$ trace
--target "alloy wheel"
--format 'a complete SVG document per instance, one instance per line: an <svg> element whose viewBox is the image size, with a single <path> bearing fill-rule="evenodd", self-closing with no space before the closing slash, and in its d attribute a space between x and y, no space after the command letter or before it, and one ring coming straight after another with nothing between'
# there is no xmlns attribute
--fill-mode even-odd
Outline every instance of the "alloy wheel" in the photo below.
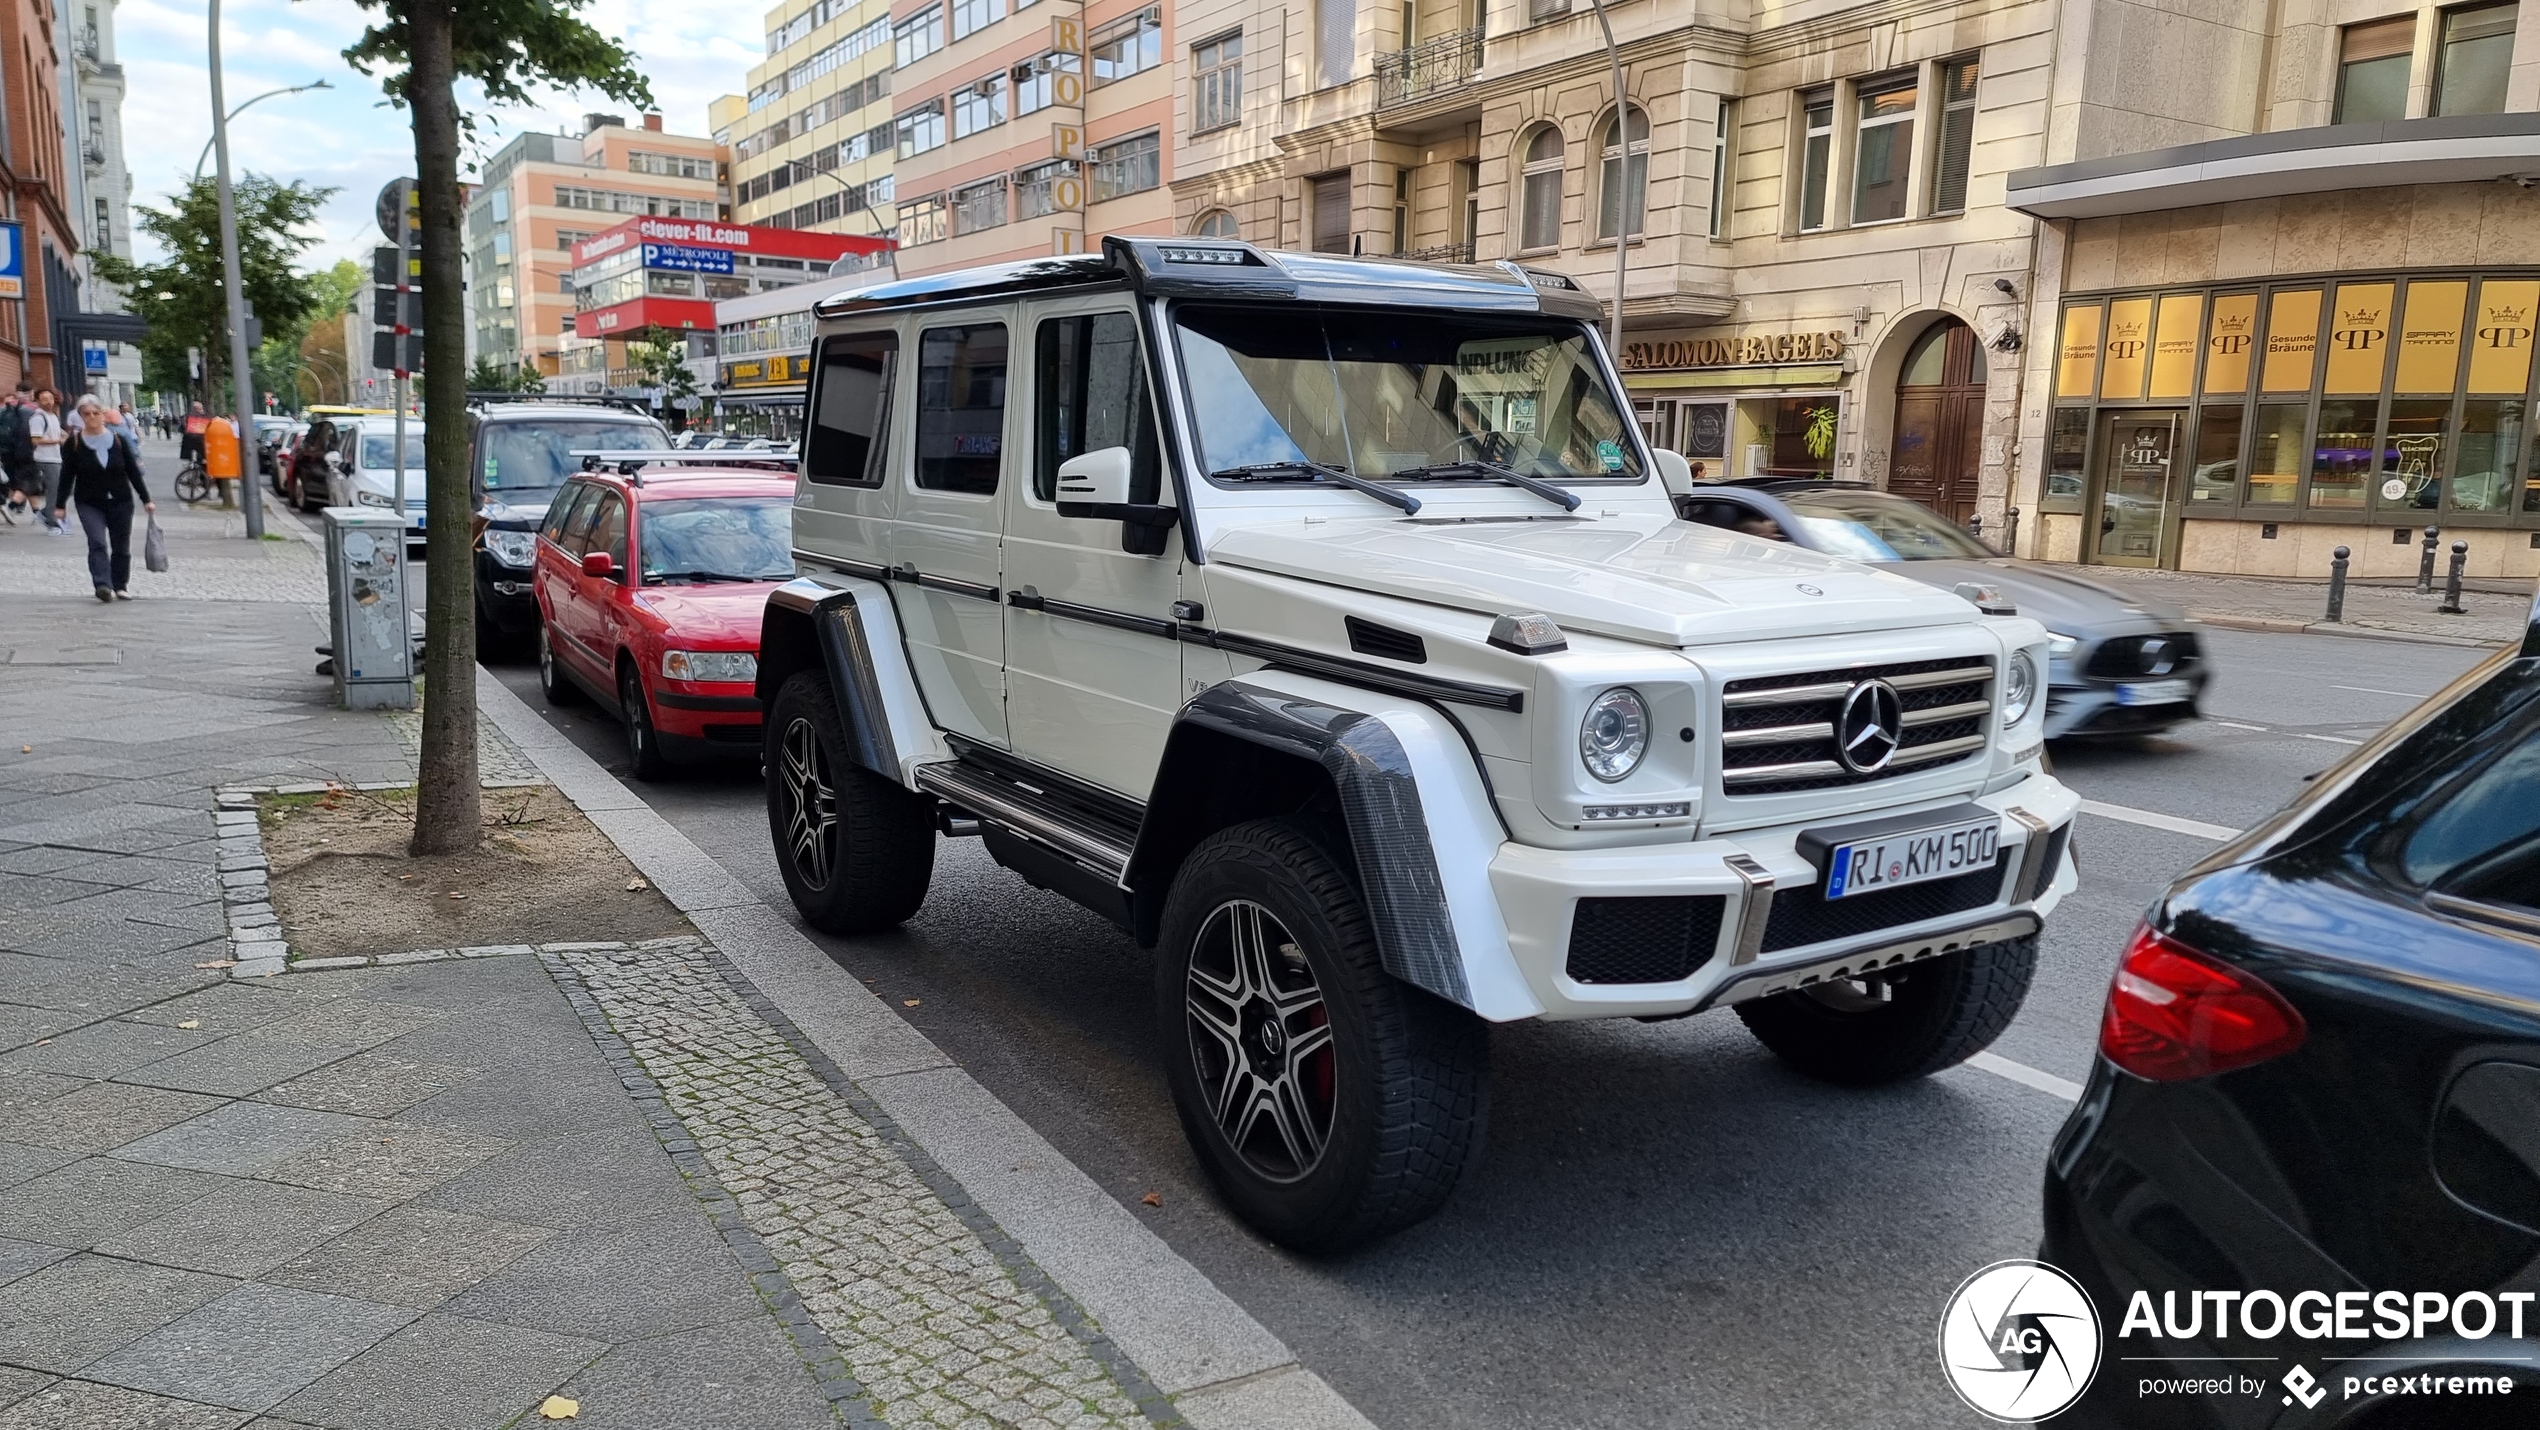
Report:
<svg viewBox="0 0 2540 1430"><path fill-rule="evenodd" d="M1185 999L1190 1050L1208 1111L1228 1143L1255 1173L1274 1182L1292 1182L1307 1176L1319 1162L1333 1130L1337 1080L1329 1009L1315 976L1295 938L1267 908L1246 899L1221 904L1203 924L1191 953Z"/></svg>
<svg viewBox="0 0 2540 1430"><path fill-rule="evenodd" d="M624 708L624 724L630 757L640 765L649 752L653 737L649 727L648 709L639 679L632 670L627 670L621 680L621 703Z"/></svg>
<svg viewBox="0 0 2540 1430"><path fill-rule="evenodd" d="M803 882L814 888L827 887L837 834L836 793L815 727L808 718L796 718L787 728L782 742L779 782L784 793L788 854Z"/></svg>

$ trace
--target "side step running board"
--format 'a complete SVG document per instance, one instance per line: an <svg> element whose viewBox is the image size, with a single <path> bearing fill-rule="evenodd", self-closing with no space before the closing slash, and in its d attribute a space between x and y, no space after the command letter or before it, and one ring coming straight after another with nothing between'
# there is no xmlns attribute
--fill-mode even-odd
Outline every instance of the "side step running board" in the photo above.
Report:
<svg viewBox="0 0 2540 1430"><path fill-rule="evenodd" d="M1068 815L1059 803L1022 784L954 761L921 765L915 772L917 786L983 821L1050 848L1117 885L1125 875L1132 850L1108 834L1086 828L1083 822Z"/></svg>

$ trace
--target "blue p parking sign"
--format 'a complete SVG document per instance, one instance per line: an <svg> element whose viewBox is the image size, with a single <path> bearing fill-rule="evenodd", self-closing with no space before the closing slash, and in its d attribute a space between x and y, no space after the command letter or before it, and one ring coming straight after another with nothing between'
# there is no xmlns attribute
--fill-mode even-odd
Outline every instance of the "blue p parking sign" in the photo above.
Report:
<svg viewBox="0 0 2540 1430"><path fill-rule="evenodd" d="M15 222L0 223L0 298L22 299L24 295L23 225Z"/></svg>

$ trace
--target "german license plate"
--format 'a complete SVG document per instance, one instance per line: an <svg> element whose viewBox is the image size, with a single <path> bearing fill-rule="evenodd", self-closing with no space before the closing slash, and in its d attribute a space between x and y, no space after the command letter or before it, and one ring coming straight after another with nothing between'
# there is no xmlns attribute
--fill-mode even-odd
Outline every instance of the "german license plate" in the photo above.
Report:
<svg viewBox="0 0 2540 1430"><path fill-rule="evenodd" d="M2121 706L2145 706L2184 702L2192 698L2192 683L2185 678L2154 681L2123 683L2116 686L2116 701Z"/></svg>
<svg viewBox="0 0 2540 1430"><path fill-rule="evenodd" d="M1835 899L1934 880L1993 865L1999 850L2000 820L1990 815L1984 819L1888 835L1834 846L1828 856L1826 898Z"/></svg>

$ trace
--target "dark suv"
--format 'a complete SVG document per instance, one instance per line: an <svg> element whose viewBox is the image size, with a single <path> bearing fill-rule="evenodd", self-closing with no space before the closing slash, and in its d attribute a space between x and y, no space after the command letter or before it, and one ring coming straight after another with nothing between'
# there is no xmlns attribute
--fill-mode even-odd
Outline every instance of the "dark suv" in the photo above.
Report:
<svg viewBox="0 0 2540 1430"><path fill-rule="evenodd" d="M550 397L471 394L468 418L472 494L479 520L474 559L474 580L480 641L524 641L536 632L540 618L531 588L536 532L559 488L583 466L573 452L591 450L665 450L670 444L664 427L633 403Z"/></svg>

